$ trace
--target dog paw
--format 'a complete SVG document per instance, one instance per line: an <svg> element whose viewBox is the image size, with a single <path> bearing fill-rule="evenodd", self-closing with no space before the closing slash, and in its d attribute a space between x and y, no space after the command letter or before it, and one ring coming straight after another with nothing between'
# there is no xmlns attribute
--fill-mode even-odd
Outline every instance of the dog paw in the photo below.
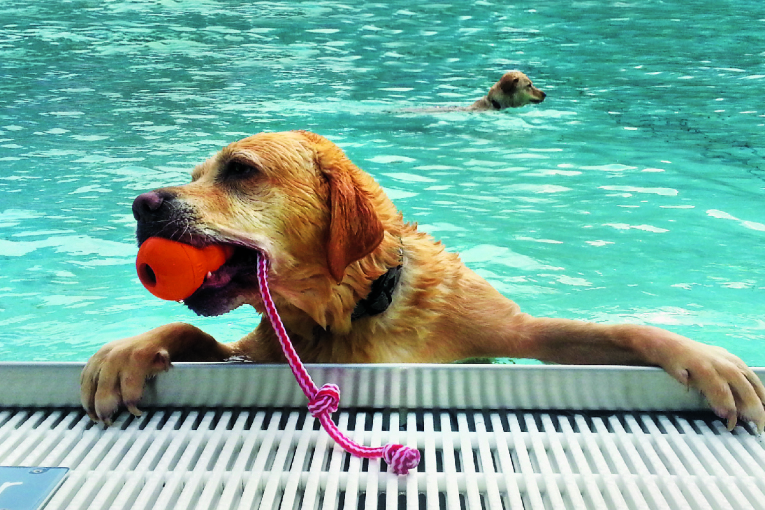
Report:
<svg viewBox="0 0 765 510"><path fill-rule="evenodd" d="M695 343L692 349L677 358L666 367L667 371L679 381L700 391L716 415L725 421L728 430L732 430L739 421L753 423L760 434L765 428L765 387L757 375L740 359L723 348Z"/></svg>
<svg viewBox="0 0 765 510"><path fill-rule="evenodd" d="M132 414L139 417L141 413L137 406L142 396L146 380L170 368L170 356L164 348L154 346L141 340L140 336L114 341L104 346L87 362L81 374L81 402L88 415L92 420L110 425L113 416L122 405Z"/></svg>

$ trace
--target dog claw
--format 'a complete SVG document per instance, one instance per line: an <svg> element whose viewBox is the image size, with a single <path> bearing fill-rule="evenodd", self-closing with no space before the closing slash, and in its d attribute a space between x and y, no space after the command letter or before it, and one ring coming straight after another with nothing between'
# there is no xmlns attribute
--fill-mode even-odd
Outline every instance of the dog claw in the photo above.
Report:
<svg viewBox="0 0 765 510"><path fill-rule="evenodd" d="M713 412L722 420L726 423L727 430L731 431L735 428L737 421L737 415L735 410L727 410L723 408L719 407L714 407Z"/></svg>
<svg viewBox="0 0 765 510"><path fill-rule="evenodd" d="M138 409L135 403L125 403L125 405L127 409L133 416L138 417L142 416L142 411Z"/></svg>

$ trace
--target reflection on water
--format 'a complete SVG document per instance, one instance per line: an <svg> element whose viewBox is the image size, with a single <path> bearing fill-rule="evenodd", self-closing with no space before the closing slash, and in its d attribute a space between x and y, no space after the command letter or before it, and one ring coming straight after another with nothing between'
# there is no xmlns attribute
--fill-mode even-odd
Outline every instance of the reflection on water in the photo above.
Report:
<svg viewBox="0 0 765 510"><path fill-rule="evenodd" d="M376 176L410 221L416 221L530 313L606 321L628 320L663 325L706 342L724 345L753 364L764 365L765 307L762 255L765 209L760 206L765 190L765 112L760 105L765 73L761 60L763 4L751 0L731 7L703 1L690 11L682 6L648 1L637 5L553 2L534 6L459 2L417 7L401 1L349 6L330 2L230 4L208 1L55 4L6 1L0 21L0 360L83 360L103 342L172 320L191 320L225 340L247 333L257 318L250 309L202 322L178 305L156 301L141 288L134 273L132 197L151 188L187 182L189 169L229 141L263 130L311 129L336 141L359 166ZM501 113L412 114L410 108L471 104L507 69L522 68L548 96L543 104Z"/></svg>

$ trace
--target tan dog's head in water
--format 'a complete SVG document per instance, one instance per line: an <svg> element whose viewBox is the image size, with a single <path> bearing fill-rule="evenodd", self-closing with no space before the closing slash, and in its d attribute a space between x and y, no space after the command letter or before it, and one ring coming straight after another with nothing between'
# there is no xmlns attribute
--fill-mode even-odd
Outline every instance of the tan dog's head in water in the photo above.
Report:
<svg viewBox="0 0 765 510"><path fill-rule="evenodd" d="M502 110L508 108L515 108L524 106L531 103L534 104L544 101L546 94L538 88L534 87L532 81L523 73L519 71L511 71L504 74L500 80L492 86L487 95L477 101L469 107L469 110Z"/></svg>

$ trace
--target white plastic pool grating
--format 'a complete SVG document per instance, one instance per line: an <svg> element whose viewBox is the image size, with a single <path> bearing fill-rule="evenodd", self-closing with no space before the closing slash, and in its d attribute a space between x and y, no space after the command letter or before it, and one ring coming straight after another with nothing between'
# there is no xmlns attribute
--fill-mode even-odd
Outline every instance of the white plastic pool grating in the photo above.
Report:
<svg viewBox="0 0 765 510"><path fill-rule="evenodd" d="M139 419L122 412L109 429L93 424L81 410L71 407L16 407L19 396L0 400L0 465L68 466L71 473L45 509L484 509L765 509L765 445L749 426L730 432L708 412L537 410L425 408L398 410L343 407L336 416L340 427L356 440L372 446L395 440L419 448L423 458L418 470L405 477L387 473L384 463L353 458L334 445L302 407L151 407ZM39 376L51 384L51 373L68 380L56 386L67 386L77 366ZM581 388L587 377L605 377L596 370L575 372ZM203 371L189 370L200 385L212 384ZM19 377L19 372L0 369L3 382ZM448 380L481 368L455 368ZM25 372L30 393L39 382ZM624 371L613 371L614 384L623 379ZM158 390L173 392L172 385L160 382ZM519 371L536 381L536 369ZM263 373L247 370L257 383ZM364 378L363 368L352 377L357 382ZM641 373L662 380L659 371ZM620 391L613 386L607 390L614 396Z"/></svg>

